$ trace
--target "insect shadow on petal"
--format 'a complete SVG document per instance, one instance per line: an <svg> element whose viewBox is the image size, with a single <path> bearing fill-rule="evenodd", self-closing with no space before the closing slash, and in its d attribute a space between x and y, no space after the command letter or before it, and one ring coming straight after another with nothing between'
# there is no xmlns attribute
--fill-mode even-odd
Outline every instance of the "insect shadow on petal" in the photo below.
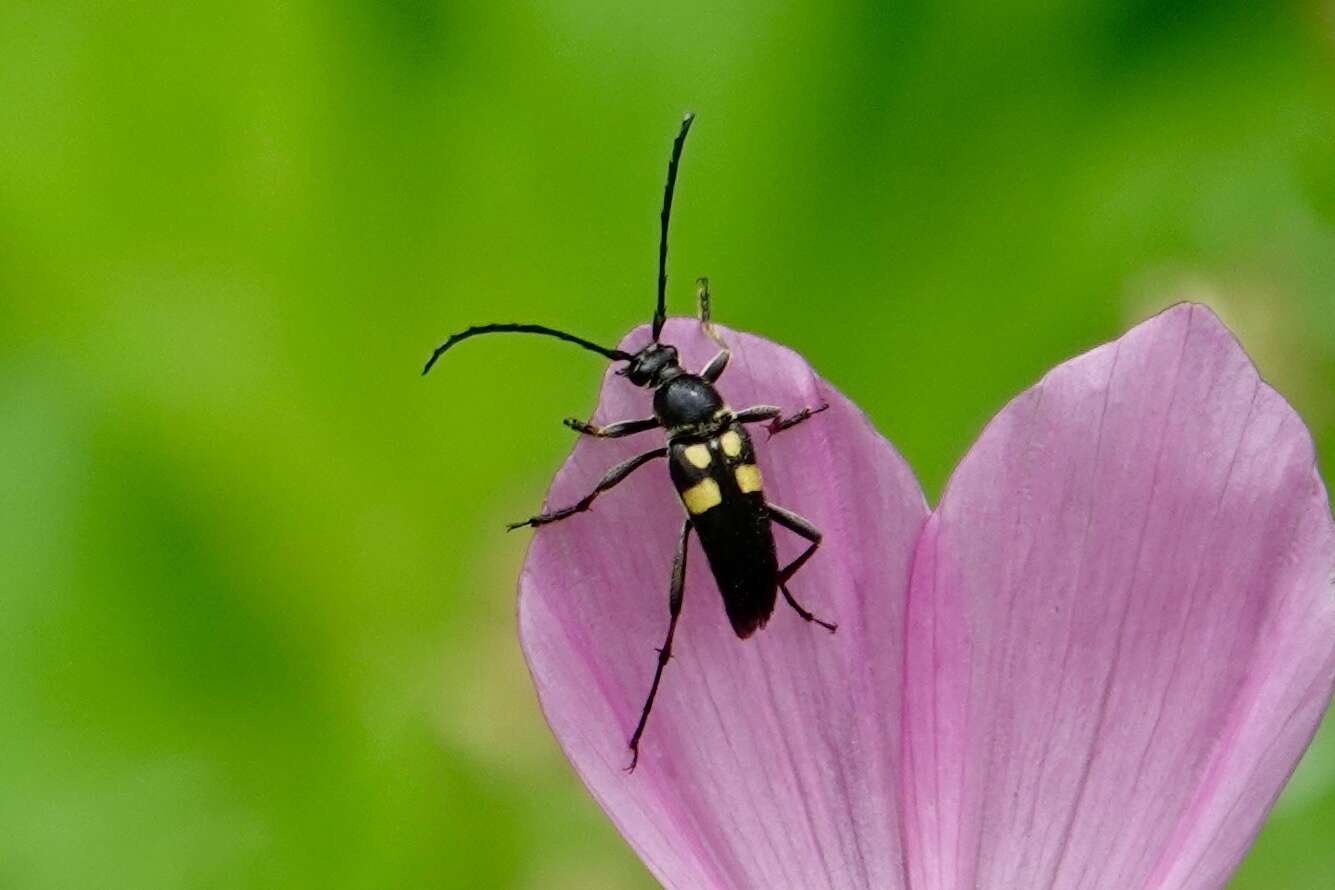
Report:
<svg viewBox="0 0 1335 890"><path fill-rule="evenodd" d="M669 624L639 720L629 741L631 772L638 762L640 744L671 650L683 599L688 540L693 529L698 536L736 636L745 639L767 623L779 592L801 618L835 632L836 625L816 617L795 600L787 584L821 545L821 532L805 518L766 500L748 425L766 421L771 436L800 424L829 406L805 407L786 418L778 406L758 405L733 412L714 386L726 369L732 353L711 321L708 279L698 280L698 316L702 329L720 349L698 374L680 367L676 348L659 340L666 318L666 268L669 221L679 162L695 115L687 113L673 144L661 212L657 298L650 343L635 353L604 347L564 331L536 324L503 323L474 326L452 335L433 351L422 372L427 374L442 354L462 340L482 334L507 333L541 334L569 342L627 365L616 372L636 386L653 389L653 416L597 425L569 418L563 423L580 434L602 438L618 438L662 428L667 434L667 445L646 451L609 469L588 495L573 504L507 526L511 529L548 525L588 510L596 498L651 461L667 458L671 478L687 514L679 535L669 583ZM776 524L806 540L807 548L787 565L779 567L773 529Z"/></svg>

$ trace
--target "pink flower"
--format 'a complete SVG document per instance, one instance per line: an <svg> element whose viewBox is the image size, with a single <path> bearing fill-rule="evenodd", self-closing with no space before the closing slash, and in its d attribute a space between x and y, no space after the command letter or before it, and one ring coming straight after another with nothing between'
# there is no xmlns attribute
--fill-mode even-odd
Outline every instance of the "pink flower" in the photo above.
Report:
<svg viewBox="0 0 1335 890"><path fill-rule="evenodd" d="M804 623L781 602L767 627L745 642L733 636L705 562L693 544L677 641L632 775L627 750L667 624L669 571L682 516L666 472L642 471L598 501L591 512L536 531L519 586L521 640L548 720L580 777L656 877L672 888L1215 888L1225 885L1312 735L1335 685L1335 529L1306 428L1207 307L1181 304L1050 373L999 412L960 464L933 513L907 465L858 410L789 350L748 334L726 332L735 356L719 387L735 407L768 402L790 410L829 401L831 410L758 446L768 498L805 515L825 532L824 545L791 584L803 604L840 625L836 636ZM636 438L580 441L551 487L550 505L578 500L611 464L649 446ZM646 416L648 394L608 373L597 420ZM663 335L697 369L714 346L690 320L673 319ZM802 542L779 530L780 556L797 554ZM649 337L639 328L621 345L633 350Z"/></svg>

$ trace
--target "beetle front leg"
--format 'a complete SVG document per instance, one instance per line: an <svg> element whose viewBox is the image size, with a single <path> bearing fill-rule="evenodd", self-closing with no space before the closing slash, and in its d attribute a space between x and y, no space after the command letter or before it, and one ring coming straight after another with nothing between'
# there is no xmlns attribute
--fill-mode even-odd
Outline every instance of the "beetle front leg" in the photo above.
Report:
<svg viewBox="0 0 1335 890"><path fill-rule="evenodd" d="M639 754L638 747L657 693L665 666L671 657L671 648L682 604L687 560L687 544L692 525L689 519L684 522L672 569L669 606L670 612L669 628L663 645L658 651L658 659L653 680L636 727L629 743L632 757L626 772L633 772L637 764Z"/></svg>
<svg viewBox="0 0 1335 890"><path fill-rule="evenodd" d="M715 355L700 373L702 378L711 383L716 382L726 368L730 357L730 350L725 348Z"/></svg>
<svg viewBox="0 0 1335 890"><path fill-rule="evenodd" d="M730 359L731 351L712 323L710 309L710 295L708 279L703 277L697 280L698 316L702 330L720 347L720 351L710 361L700 373L701 377L711 383L716 382L726 368Z"/></svg>
<svg viewBox="0 0 1335 890"><path fill-rule="evenodd" d="M575 418L567 418L562 421L565 426L582 434L602 438L618 438L657 428L661 425L655 416L647 419L620 421L605 425L595 425L581 421Z"/></svg>

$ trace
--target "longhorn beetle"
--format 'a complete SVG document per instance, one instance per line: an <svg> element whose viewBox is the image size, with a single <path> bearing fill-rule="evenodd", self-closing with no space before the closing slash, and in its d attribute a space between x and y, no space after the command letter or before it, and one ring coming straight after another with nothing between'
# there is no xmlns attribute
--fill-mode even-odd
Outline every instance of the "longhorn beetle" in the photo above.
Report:
<svg viewBox="0 0 1335 890"><path fill-rule="evenodd" d="M566 332L535 324L486 324L453 334L433 351L423 370L425 375L445 351L466 338L488 333L525 333L555 337L627 365L616 372L636 386L653 388L653 417L596 425L569 418L563 423L580 434L613 439L663 427L668 445L644 452L611 468L589 494L574 504L510 524L507 529L546 525L588 510L597 496L625 480L633 471L651 461L668 457L670 476L687 514L678 540L670 579L669 624L663 646L659 649L655 674L629 745L632 756L628 771L635 770L640 743L671 649L683 598L688 538L693 528L698 534L735 634L744 640L766 623L774 608L778 591L801 618L835 632L837 626L816 617L796 601L787 586L793 575L811 558L821 542L821 532L808 520L765 499L753 443L744 425L768 420L770 436L799 424L829 406L806 407L785 418L777 406L759 405L733 412L715 386L730 361L730 351L711 321L707 278L698 281L698 317L703 330L721 349L697 375L679 366L677 349L659 340L665 321L666 268L668 225L680 158L694 115L687 113L673 144L662 205L656 307L652 324L652 341L636 353L606 348ZM777 524L806 540L807 548L786 566L779 568L772 525Z"/></svg>

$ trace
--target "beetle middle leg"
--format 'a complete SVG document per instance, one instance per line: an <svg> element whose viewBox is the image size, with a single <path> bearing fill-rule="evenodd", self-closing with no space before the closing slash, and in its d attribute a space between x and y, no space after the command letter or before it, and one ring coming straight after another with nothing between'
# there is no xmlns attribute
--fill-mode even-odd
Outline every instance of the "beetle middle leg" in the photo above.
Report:
<svg viewBox="0 0 1335 890"><path fill-rule="evenodd" d="M670 619L667 634L663 645L658 651L658 660L653 680L636 727L629 743L632 759L626 771L633 772L638 761L638 746L643 733L659 687L664 668L671 657L671 648L682 604L687 560L687 544L692 525L689 519L684 522L672 568L669 605Z"/></svg>
<svg viewBox="0 0 1335 890"><path fill-rule="evenodd" d="M786 418L782 417L782 409L776 406L760 405L744 409L735 414L735 419L742 423L753 423L769 420L768 428L770 436L791 428L828 409L829 403L824 403L814 408L806 407Z"/></svg>
<svg viewBox="0 0 1335 890"><path fill-rule="evenodd" d="M620 483L635 470L651 460L666 457L668 452L666 446L638 455L611 468L589 494L573 505L550 512L536 515L524 521L507 524L507 530L513 530L525 526L539 526L564 519L576 513L587 511L598 495Z"/></svg>
<svg viewBox="0 0 1335 890"><path fill-rule="evenodd" d="M804 620L819 624L832 632L837 631L837 625L820 619L801 606L787 589L786 583L811 557L819 547L823 535L813 524L799 515L776 505L768 504L767 508L773 521L810 542L809 546L797 557L778 573L778 585L786 601Z"/></svg>
<svg viewBox="0 0 1335 890"><path fill-rule="evenodd" d="M829 403L823 403L816 408L806 407L786 418L777 418L772 421L768 428L771 437L785 430L792 428L813 416L829 409Z"/></svg>

